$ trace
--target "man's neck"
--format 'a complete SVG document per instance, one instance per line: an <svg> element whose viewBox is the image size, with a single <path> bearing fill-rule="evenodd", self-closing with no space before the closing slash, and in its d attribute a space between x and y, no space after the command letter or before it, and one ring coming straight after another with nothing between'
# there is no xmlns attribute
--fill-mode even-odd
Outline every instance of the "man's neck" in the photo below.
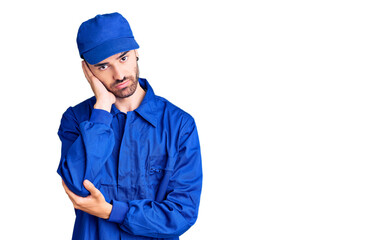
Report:
<svg viewBox="0 0 391 240"><path fill-rule="evenodd" d="M132 96L125 98L117 98L115 104L116 108L122 112L126 113L130 111L132 111L138 108L143 100L146 93L139 83L138 82L136 90Z"/></svg>

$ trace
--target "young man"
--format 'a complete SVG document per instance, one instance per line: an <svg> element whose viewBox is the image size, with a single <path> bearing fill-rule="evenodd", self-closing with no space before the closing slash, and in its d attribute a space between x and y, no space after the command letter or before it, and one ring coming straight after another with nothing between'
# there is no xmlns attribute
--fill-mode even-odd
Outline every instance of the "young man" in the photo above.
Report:
<svg viewBox="0 0 391 240"><path fill-rule="evenodd" d="M176 239L194 224L197 217L201 191L202 173L200 148L196 126L193 118L187 113L172 104L164 98L156 96L146 79L139 78L137 44L127 20L118 13L97 16L81 24L78 33L77 42L80 55L83 59L82 68L95 96L73 107L68 108L63 115L58 133L62 143L61 160L57 171L63 180L63 186L75 208L76 217L72 239Z"/></svg>

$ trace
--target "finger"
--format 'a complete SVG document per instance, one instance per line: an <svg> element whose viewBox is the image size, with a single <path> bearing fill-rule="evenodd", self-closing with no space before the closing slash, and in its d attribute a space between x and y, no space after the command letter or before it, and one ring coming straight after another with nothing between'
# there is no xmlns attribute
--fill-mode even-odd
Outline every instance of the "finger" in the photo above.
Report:
<svg viewBox="0 0 391 240"><path fill-rule="evenodd" d="M79 196L73 193L66 185L64 181L62 181L64 189L65 189L65 191L73 203L75 199L78 198L79 198Z"/></svg>
<svg viewBox="0 0 391 240"><path fill-rule="evenodd" d="M66 185L62 179L62 183L63 187L64 188L66 193L68 197L71 201L74 206L76 205L74 204L76 204L74 199L72 195L71 195L72 193Z"/></svg>
<svg viewBox="0 0 391 240"><path fill-rule="evenodd" d="M98 196L100 195L100 191L96 188L95 187L90 181L86 179L87 180L84 180L83 184L85 188L89 191L92 196Z"/></svg>
<svg viewBox="0 0 391 240"><path fill-rule="evenodd" d="M62 179L62 184L64 189L67 194L68 192L69 191L70 191L68 187L66 185L64 181Z"/></svg>
<svg viewBox="0 0 391 240"><path fill-rule="evenodd" d="M85 66L86 64L84 60L82 62L82 66L83 72L87 80L90 81L88 74L88 73Z"/></svg>
<svg viewBox="0 0 391 240"><path fill-rule="evenodd" d="M90 82L90 80L88 76L85 68L85 64L83 60L82 63L82 69L86 79L87 79L88 82Z"/></svg>
<svg viewBox="0 0 391 240"><path fill-rule="evenodd" d="M91 78L95 77L95 76L92 72L86 61L83 61L85 70L86 70L87 75Z"/></svg>
<svg viewBox="0 0 391 240"><path fill-rule="evenodd" d="M82 64L82 66L83 72L86 78L90 83L91 81L91 80L94 76L91 71L87 65L87 64L83 59Z"/></svg>

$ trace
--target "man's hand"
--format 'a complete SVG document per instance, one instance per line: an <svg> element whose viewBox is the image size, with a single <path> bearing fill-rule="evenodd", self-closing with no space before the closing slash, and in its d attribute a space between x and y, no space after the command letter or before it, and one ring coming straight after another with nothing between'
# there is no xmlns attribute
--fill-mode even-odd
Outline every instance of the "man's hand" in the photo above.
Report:
<svg viewBox="0 0 391 240"><path fill-rule="evenodd" d="M108 91L101 81L96 77L94 75L89 68L86 62L83 59L82 64L82 68L85 76L91 86L92 89L95 95L96 99L97 100L95 105L94 108L102 109L107 111L110 112L112 104L114 104L116 100L116 97L112 93Z"/></svg>
<svg viewBox="0 0 391 240"><path fill-rule="evenodd" d="M72 202L75 209L78 209L90 214L104 219L108 219L110 215L112 209L112 205L106 202L105 198L99 190L88 180L84 180L83 184L86 189L92 194L86 197L81 197L77 195L70 191L63 181L62 182L64 188L68 196Z"/></svg>

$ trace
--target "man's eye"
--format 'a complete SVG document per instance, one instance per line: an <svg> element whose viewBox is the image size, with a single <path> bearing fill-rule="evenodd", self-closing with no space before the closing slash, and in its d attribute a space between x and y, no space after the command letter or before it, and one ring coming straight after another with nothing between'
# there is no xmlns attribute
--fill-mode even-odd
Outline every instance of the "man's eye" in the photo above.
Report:
<svg viewBox="0 0 391 240"><path fill-rule="evenodd" d="M103 70L107 69L107 65L102 65L104 66L100 66L99 69L99 70Z"/></svg>
<svg viewBox="0 0 391 240"><path fill-rule="evenodd" d="M121 61L124 62L128 59L128 56L125 56L121 58Z"/></svg>

